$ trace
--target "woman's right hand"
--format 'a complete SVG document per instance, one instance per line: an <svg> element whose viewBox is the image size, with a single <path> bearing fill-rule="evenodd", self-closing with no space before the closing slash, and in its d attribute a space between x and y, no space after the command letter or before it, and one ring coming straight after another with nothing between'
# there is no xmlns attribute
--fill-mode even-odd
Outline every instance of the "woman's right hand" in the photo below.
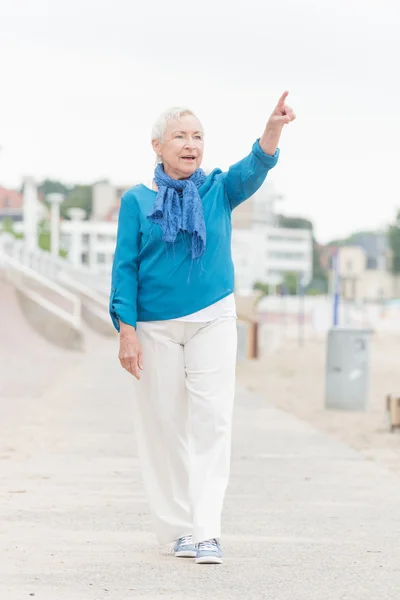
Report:
<svg viewBox="0 0 400 600"><path fill-rule="evenodd" d="M140 371L143 370L141 346L134 327L121 322L120 325L120 340L119 359L122 367L125 369L137 379L140 380Z"/></svg>

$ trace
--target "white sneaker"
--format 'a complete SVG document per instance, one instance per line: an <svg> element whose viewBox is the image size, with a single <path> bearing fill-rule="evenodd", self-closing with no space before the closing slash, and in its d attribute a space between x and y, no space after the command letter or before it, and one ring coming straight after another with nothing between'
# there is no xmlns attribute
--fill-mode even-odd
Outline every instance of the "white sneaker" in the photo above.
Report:
<svg viewBox="0 0 400 600"><path fill-rule="evenodd" d="M197 546L197 553L195 559L195 563L200 564L222 564L222 553L218 539L211 539L206 541L198 543Z"/></svg>
<svg viewBox="0 0 400 600"><path fill-rule="evenodd" d="M192 540L192 535L188 535L180 538L176 542L173 550L175 557L186 558L195 558L197 554L196 546Z"/></svg>

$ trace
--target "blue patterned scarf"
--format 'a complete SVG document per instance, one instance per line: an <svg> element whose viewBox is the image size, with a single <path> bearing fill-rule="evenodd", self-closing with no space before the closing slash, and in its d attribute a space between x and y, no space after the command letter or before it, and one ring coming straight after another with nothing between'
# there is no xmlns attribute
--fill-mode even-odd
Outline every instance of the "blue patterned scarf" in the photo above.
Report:
<svg viewBox="0 0 400 600"><path fill-rule="evenodd" d="M204 253L206 245L206 232L202 202L197 189L204 183L206 176L202 169L197 169L188 179L180 180L171 179L164 171L163 165L159 164L156 168L154 178L159 190L152 209L147 218L151 221L160 225L163 233L163 241L174 243L179 232L181 231L189 233L192 237L192 245L191 249L192 259L198 258Z"/></svg>

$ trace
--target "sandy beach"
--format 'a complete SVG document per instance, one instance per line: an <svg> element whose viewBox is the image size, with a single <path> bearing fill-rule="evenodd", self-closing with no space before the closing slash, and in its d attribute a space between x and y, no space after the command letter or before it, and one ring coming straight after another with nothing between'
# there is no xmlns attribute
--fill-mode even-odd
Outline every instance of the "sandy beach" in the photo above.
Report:
<svg viewBox="0 0 400 600"><path fill-rule="evenodd" d="M400 393L400 336L386 333L375 333L372 338L370 349L370 389L368 409L364 412L354 412L325 410L324 405L326 348L326 340L306 340L304 347L299 347L297 341L291 340L284 343L272 354L256 360L239 363L237 371L239 384L250 390L260 394L274 405L310 423L316 428L336 437L364 453L373 460L382 461L386 466L400 474L400 431L389 432L385 398L388 393Z"/></svg>

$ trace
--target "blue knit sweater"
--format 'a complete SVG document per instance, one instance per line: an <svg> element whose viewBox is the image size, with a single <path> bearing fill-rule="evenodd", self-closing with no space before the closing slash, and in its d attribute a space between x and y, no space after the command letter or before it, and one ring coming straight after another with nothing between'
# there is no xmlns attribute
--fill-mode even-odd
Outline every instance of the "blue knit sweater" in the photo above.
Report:
<svg viewBox="0 0 400 600"><path fill-rule="evenodd" d="M231 211L257 191L264 181L269 170L278 162L279 148L273 156L265 154L256 140L249 155L234 165L226 172L216 169L210 173L198 191L202 200L207 237L207 247L201 258L193 260L191 254L191 237L183 231L179 233L174 244L163 241L161 227L147 219L158 193L142 185L135 186L126 192L121 200L116 248L113 265L110 304L110 314L117 331L120 321L136 327L137 321L153 321L174 319L194 313L222 299L234 291L234 269L231 254Z"/></svg>

